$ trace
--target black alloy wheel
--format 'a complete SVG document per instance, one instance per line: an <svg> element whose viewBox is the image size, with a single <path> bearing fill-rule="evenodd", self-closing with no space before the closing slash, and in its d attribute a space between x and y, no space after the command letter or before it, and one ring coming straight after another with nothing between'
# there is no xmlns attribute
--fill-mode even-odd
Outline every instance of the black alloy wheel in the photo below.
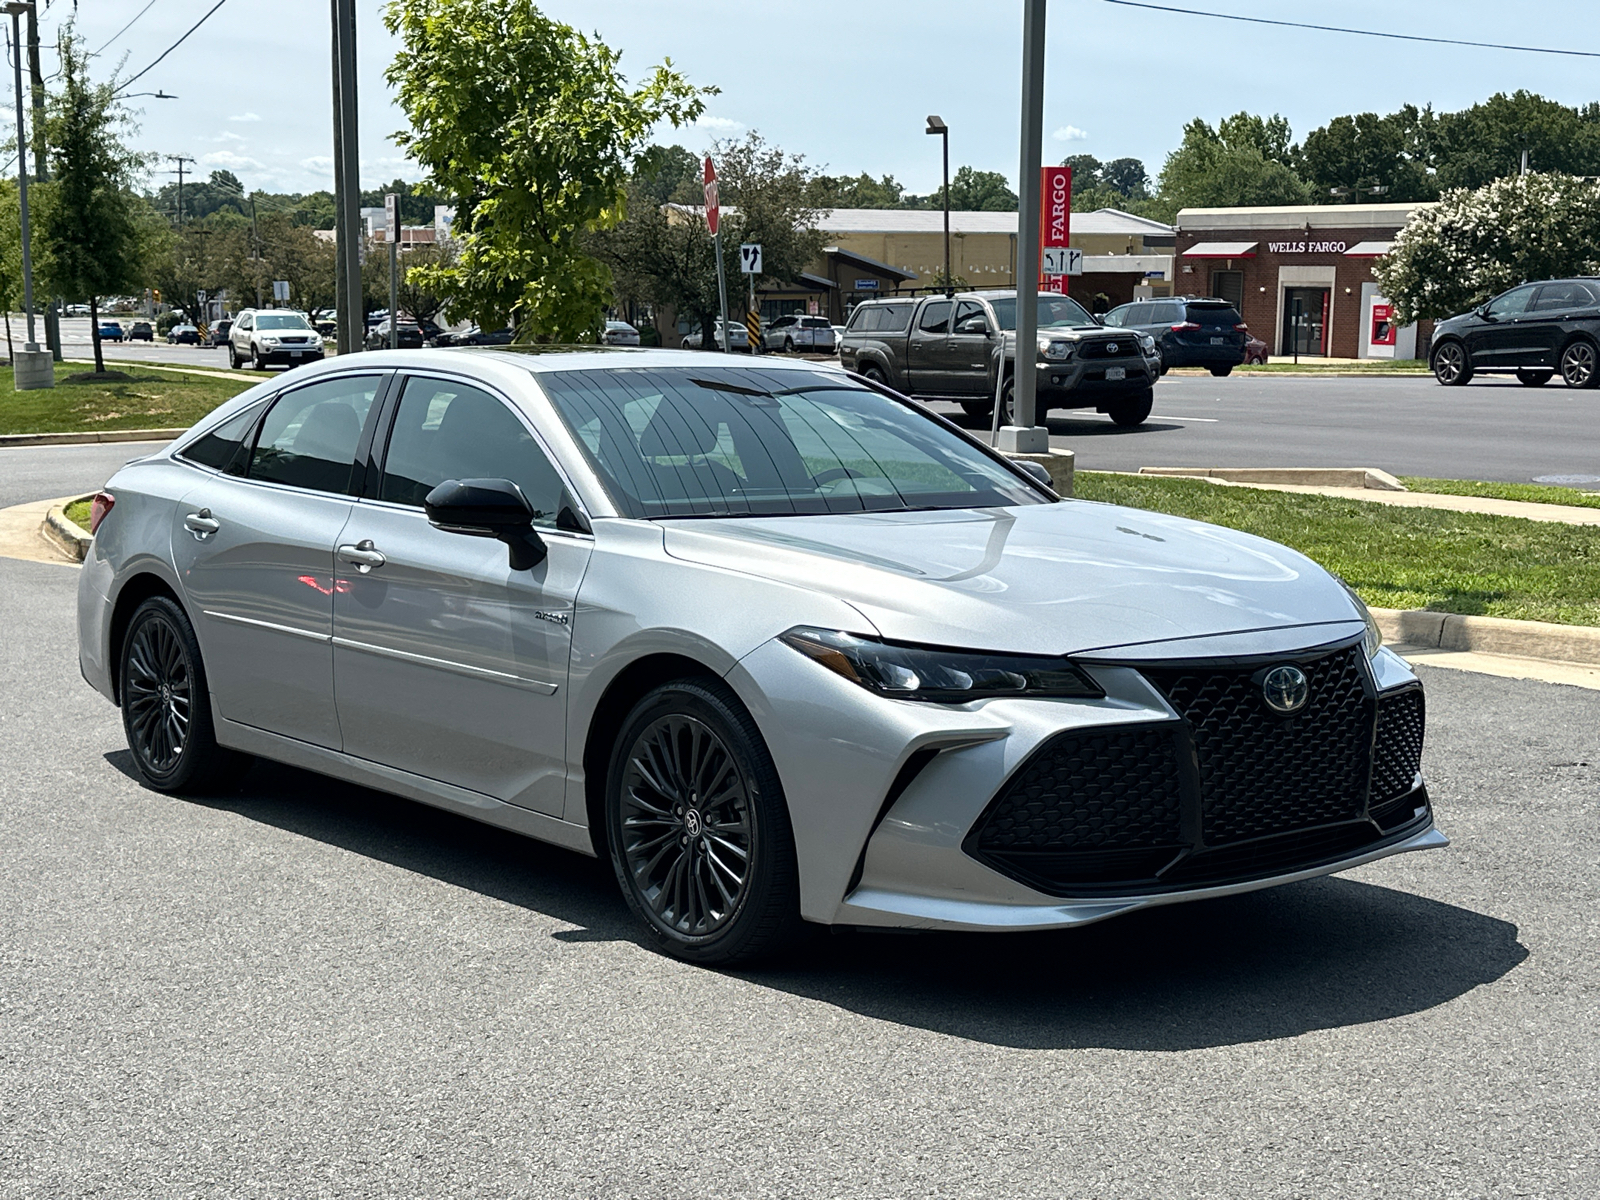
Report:
<svg viewBox="0 0 1600 1200"><path fill-rule="evenodd" d="M1594 343L1581 338L1572 342L1563 350L1559 365L1560 372L1568 388L1585 390L1595 388L1600 382L1600 356Z"/></svg>
<svg viewBox="0 0 1600 1200"><path fill-rule="evenodd" d="M773 953L793 940L801 928L793 836L776 771L751 719L730 691L715 681L681 680L656 688L633 708L614 749L607 780L607 833L612 865L629 906L642 921L657 949L705 965L747 961Z"/></svg>
<svg viewBox="0 0 1600 1200"><path fill-rule="evenodd" d="M1153 390L1147 390L1139 396L1107 406L1108 414L1116 425L1123 427L1134 427L1144 422L1149 416L1153 408Z"/></svg>
<svg viewBox="0 0 1600 1200"><path fill-rule="evenodd" d="M1463 345L1456 341L1447 341L1434 350L1431 366L1432 370L1439 383L1446 386L1463 386L1471 380L1473 373Z"/></svg>
<svg viewBox="0 0 1600 1200"><path fill-rule="evenodd" d="M1522 385L1530 387L1539 387L1544 385L1553 377L1554 371L1545 369L1519 369L1516 373L1516 377Z"/></svg>
<svg viewBox="0 0 1600 1200"><path fill-rule="evenodd" d="M157 595L141 603L131 619L122 646L119 679L124 728L134 763L143 781L159 791L174 792L210 784L231 761L231 755L216 743L205 675L193 629L181 608L169 598Z"/></svg>

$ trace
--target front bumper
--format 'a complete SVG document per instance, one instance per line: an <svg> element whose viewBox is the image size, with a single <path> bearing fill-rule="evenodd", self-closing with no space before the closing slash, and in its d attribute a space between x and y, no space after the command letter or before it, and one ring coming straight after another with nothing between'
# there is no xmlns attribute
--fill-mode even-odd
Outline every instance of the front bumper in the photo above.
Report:
<svg viewBox="0 0 1600 1200"><path fill-rule="evenodd" d="M259 353L261 360L268 364L279 364L300 365L306 363L322 361L325 352L321 346L304 348L286 347L270 348L262 347Z"/></svg>
<svg viewBox="0 0 1600 1200"><path fill-rule="evenodd" d="M1036 366L1037 394L1040 400L1052 408L1093 407L1141 394L1151 388L1160 375L1160 361L1153 355L1131 358L1105 359L1071 359L1060 363L1040 358ZM1107 379L1108 370L1124 371L1123 379Z"/></svg>

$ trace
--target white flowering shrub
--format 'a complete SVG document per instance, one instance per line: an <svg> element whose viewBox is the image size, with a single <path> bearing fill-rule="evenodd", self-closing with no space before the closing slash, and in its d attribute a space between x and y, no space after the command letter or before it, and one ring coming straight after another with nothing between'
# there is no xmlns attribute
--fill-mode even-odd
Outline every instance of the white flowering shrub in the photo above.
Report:
<svg viewBox="0 0 1600 1200"><path fill-rule="evenodd" d="M1396 237L1393 248L1373 269L1383 294L1395 305L1397 319L1405 324L1420 318L1443 318L1465 311L1522 282L1600 273L1600 183L1560 174L1534 174L1496 180L1476 190L1459 189L1445 192L1436 206L1417 210Z"/></svg>

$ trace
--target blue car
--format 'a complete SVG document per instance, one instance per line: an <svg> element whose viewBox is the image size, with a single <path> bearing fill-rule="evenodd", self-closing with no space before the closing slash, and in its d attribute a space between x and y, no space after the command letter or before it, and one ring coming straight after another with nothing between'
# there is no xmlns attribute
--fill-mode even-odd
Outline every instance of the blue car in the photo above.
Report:
<svg viewBox="0 0 1600 1200"><path fill-rule="evenodd" d="M125 335L120 324L110 321L102 321L99 326L99 336L101 341L108 341L123 342Z"/></svg>

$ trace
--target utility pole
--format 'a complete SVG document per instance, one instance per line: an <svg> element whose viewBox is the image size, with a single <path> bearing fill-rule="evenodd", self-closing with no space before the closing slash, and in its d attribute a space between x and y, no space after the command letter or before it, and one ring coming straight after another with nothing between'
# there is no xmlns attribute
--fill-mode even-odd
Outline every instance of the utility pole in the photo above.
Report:
<svg viewBox="0 0 1600 1200"><path fill-rule="evenodd" d="M181 232L183 221L183 187L185 171L184 163L196 164L196 159L180 155L166 155L167 161L174 161L177 165L176 171L166 172L177 176L177 203L176 220L177 228Z"/></svg>
<svg viewBox="0 0 1600 1200"><path fill-rule="evenodd" d="M335 196L337 216L336 247L341 280L338 320L337 349L340 355L360 350L360 333L364 332L360 252L360 194L357 109L355 0L331 0L333 20L334 111L335 117Z"/></svg>
<svg viewBox="0 0 1600 1200"><path fill-rule="evenodd" d="M9 0L4 6L5 13L11 16L10 48L14 62L19 200L20 247L27 339L23 350L14 354L14 386L17 391L54 388L54 360L49 350L42 350L37 346L33 302L30 223L28 201L27 142L23 120L24 112L21 65L22 53L20 15L32 11L32 3L21 0Z"/></svg>
<svg viewBox="0 0 1600 1200"><path fill-rule="evenodd" d="M45 104L45 92L42 73L37 12L30 4L27 13L27 32L33 130L34 176L40 182L47 182L49 178L44 112ZM63 361L59 323L59 305L53 301L46 306L44 317L46 341L55 361Z"/></svg>
<svg viewBox="0 0 1600 1200"><path fill-rule="evenodd" d="M1019 254L1016 305L1016 347L1013 377L1014 425L998 430L999 449L1013 452L1040 453L1049 452L1048 429L1036 425L1037 312L1040 272L1040 177L1045 45L1045 0L1024 0L1020 168Z"/></svg>

